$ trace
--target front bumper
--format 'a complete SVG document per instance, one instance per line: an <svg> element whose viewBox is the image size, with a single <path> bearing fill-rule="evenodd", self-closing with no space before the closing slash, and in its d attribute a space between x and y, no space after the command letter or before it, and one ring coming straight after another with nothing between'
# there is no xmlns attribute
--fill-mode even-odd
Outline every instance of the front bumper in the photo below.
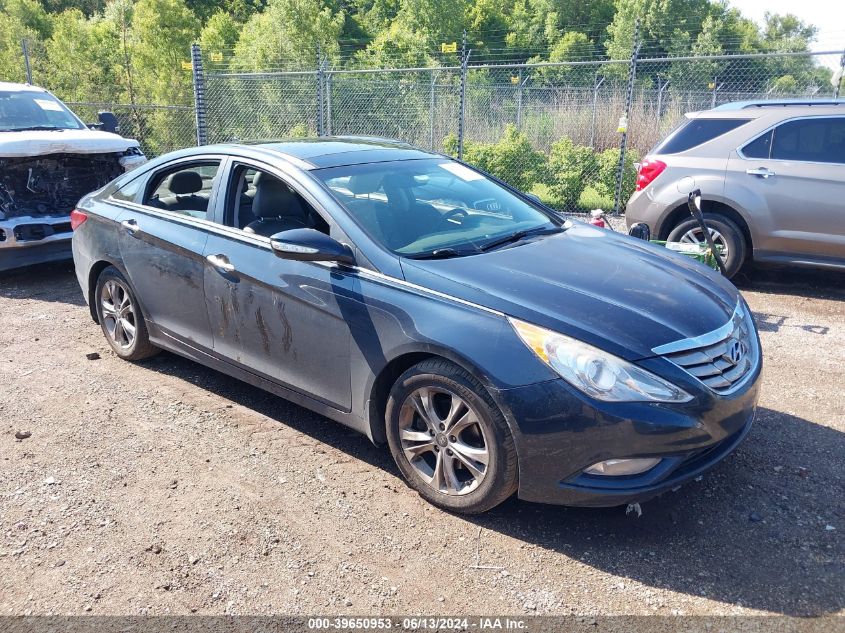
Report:
<svg viewBox="0 0 845 633"><path fill-rule="evenodd" d="M519 498L529 501L574 506L608 507L644 501L676 487L710 469L739 446L750 430L759 392L759 368L740 392L724 397L702 391L694 400L683 405L665 405L638 403L600 403L586 399L561 379L495 393L511 424L519 459ZM663 461L645 473L620 478L584 474L584 470L595 463L609 459L659 457Z"/></svg>
<svg viewBox="0 0 845 633"><path fill-rule="evenodd" d="M69 215L60 216L23 216L10 218L0 221L0 271L46 262L71 258L71 242L72 234Z"/></svg>

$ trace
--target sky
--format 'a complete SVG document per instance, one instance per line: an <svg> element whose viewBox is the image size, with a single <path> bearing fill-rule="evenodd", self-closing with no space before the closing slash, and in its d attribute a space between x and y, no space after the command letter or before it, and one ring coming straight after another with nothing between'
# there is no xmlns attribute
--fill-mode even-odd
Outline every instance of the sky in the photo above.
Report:
<svg viewBox="0 0 845 633"><path fill-rule="evenodd" d="M762 24L765 12L785 14L791 13L808 23L812 24L818 28L816 41L810 46L813 51L843 51L845 47L845 0L729 0L730 5L737 8L746 16ZM830 67L839 67L839 56L825 56L822 61Z"/></svg>

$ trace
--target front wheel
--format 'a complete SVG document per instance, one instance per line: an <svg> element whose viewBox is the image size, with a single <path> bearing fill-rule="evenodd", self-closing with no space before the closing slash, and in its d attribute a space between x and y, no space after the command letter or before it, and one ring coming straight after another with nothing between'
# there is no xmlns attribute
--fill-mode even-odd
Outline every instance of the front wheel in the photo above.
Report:
<svg viewBox="0 0 845 633"><path fill-rule="evenodd" d="M733 221L721 215L715 214L704 214L704 219L715 244L721 248L721 258L726 270L726 277L730 279L740 270L746 258L747 246L742 232ZM706 238L696 219L690 218L677 225L668 236L668 241L673 242L702 244L706 244Z"/></svg>
<svg viewBox="0 0 845 633"><path fill-rule="evenodd" d="M483 386L465 370L447 361L432 359L418 364L401 375L391 390L386 409L387 438L392 455L407 482L424 498L433 504L452 511L471 514L487 511L506 500L517 488L517 458L513 440L503 415Z"/></svg>

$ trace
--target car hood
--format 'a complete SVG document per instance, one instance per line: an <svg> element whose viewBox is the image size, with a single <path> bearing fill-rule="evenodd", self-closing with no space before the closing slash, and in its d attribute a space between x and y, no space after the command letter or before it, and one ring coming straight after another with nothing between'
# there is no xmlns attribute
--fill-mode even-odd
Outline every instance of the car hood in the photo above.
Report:
<svg viewBox="0 0 845 633"><path fill-rule="evenodd" d="M572 336L629 360L654 356L652 349L660 345L712 331L728 322L739 300L739 293L730 282L689 258L639 240L580 223L573 223L572 227L563 232L482 254L441 260L401 260L407 281L500 311L510 316Z"/></svg>
<svg viewBox="0 0 845 633"><path fill-rule="evenodd" d="M0 132L0 157L14 158L66 153L81 154L93 154L122 152L130 148L139 146L138 141L124 138L116 134L96 130L83 129L79 130L38 130L14 132Z"/></svg>

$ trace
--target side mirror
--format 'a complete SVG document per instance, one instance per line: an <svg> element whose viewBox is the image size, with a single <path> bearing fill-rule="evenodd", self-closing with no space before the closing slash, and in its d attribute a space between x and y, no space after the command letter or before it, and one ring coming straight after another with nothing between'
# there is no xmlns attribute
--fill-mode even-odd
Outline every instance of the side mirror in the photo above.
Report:
<svg viewBox="0 0 845 633"><path fill-rule="evenodd" d="M540 197L536 194L528 192L524 193L526 197L539 204L545 206L542 201Z"/></svg>
<svg viewBox="0 0 845 633"><path fill-rule="evenodd" d="M104 131L117 134L120 130L119 121L113 112L105 111L100 111L98 114L98 119L99 123L98 128Z"/></svg>
<svg viewBox="0 0 845 633"><path fill-rule="evenodd" d="M289 230L280 232L270 237L271 247L275 255L283 259L302 261L332 261L344 264L354 264L354 256L349 246L341 243L327 235L311 228Z"/></svg>

